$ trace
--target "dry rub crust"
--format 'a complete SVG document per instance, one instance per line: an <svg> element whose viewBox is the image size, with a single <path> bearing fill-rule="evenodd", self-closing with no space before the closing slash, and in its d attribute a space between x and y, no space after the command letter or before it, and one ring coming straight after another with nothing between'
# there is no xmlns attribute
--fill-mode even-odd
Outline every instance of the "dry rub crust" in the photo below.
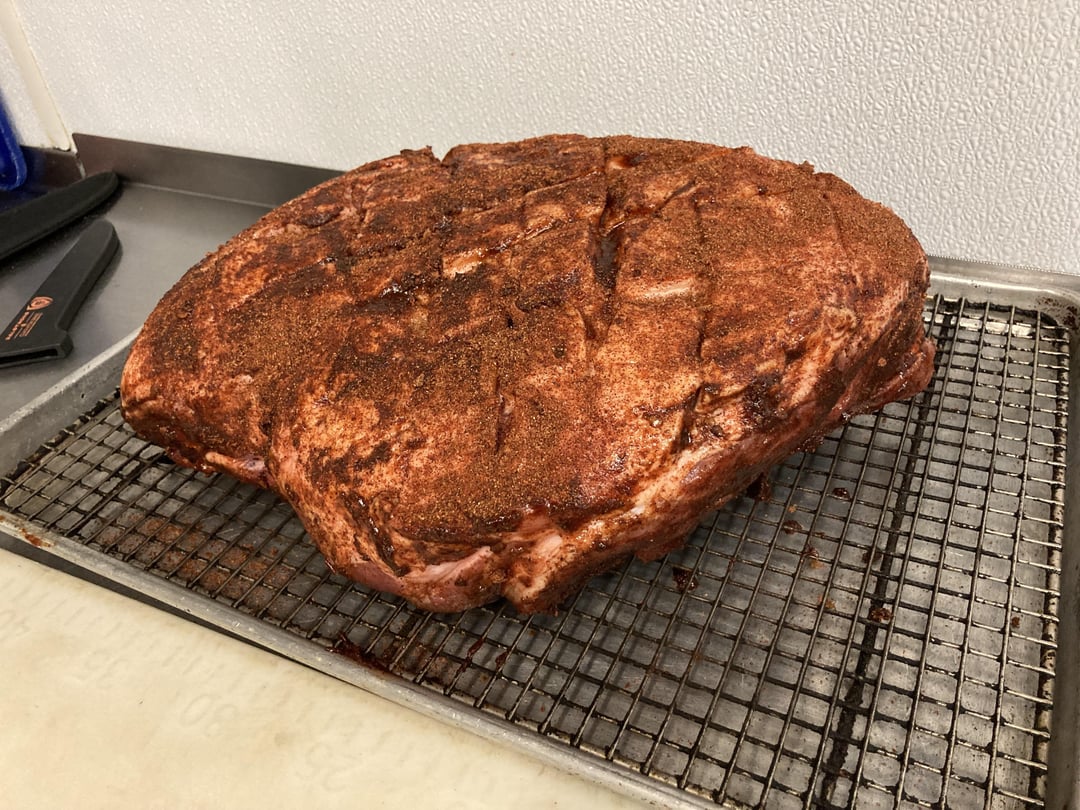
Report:
<svg viewBox="0 0 1080 810"><path fill-rule="evenodd" d="M334 569L433 610L458 610L506 595L521 611L551 610L586 579L632 554L649 559L678 546L704 512L732 497L770 466L857 414L917 393L930 380L933 352L920 319L928 278L925 254L901 219L833 176L738 149L675 141L562 135L511 143L458 146L439 161L428 148L370 163L328 182L273 211L190 270L160 302L133 346L122 380L123 414L141 435L165 447L175 461L274 488L292 504Z"/></svg>

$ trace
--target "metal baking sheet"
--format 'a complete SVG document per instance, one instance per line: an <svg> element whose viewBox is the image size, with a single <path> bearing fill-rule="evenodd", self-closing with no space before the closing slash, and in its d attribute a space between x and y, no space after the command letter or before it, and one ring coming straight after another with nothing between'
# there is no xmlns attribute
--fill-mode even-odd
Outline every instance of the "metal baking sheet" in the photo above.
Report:
<svg viewBox="0 0 1080 810"><path fill-rule="evenodd" d="M937 260L925 318L939 353L935 376L924 394L851 421L812 453L795 454L772 472L771 486L706 517L683 550L650 564L636 562L594 580L557 616L522 617L501 603L455 615L425 612L332 575L289 507L267 491L175 466L155 447L134 436L119 416L115 388L125 351L119 347L0 425L0 527L60 560L368 690L509 744L659 806L878 807L1058 807L1077 794L1076 622L1075 499L1066 463L1076 387L1076 294L1074 281L1017 270Z"/></svg>

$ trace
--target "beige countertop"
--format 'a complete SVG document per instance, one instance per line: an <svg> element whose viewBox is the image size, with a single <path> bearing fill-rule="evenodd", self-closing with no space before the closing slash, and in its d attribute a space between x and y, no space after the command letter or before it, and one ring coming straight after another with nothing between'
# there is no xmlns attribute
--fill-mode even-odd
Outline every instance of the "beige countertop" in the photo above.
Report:
<svg viewBox="0 0 1080 810"><path fill-rule="evenodd" d="M632 808L641 804L480 737L396 705L316 671L15 554L0 549L0 666L4 687L0 692L0 805L15 808L217 808L221 807L416 808Z"/></svg>

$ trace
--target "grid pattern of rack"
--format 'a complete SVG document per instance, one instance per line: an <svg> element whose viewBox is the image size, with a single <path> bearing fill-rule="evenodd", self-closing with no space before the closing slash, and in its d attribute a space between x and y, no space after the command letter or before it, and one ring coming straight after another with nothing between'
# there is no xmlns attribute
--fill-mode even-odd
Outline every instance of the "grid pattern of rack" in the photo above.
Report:
<svg viewBox="0 0 1080 810"><path fill-rule="evenodd" d="M331 574L289 508L270 493L177 467L127 429L112 396L0 482L0 507L18 517L336 651L361 666L378 668L501 719L524 734L541 734L577 751L682 789L688 803L781 807L1040 806L1044 792L1057 634L1058 573L1062 543L1069 334L1040 312L938 297L928 300L926 319L939 352L934 381L919 397L852 420L813 453L794 455L772 473L770 486L707 517L684 549L650 565L637 562L595 579L557 616L520 617L502 603L456 615L429 614Z"/></svg>

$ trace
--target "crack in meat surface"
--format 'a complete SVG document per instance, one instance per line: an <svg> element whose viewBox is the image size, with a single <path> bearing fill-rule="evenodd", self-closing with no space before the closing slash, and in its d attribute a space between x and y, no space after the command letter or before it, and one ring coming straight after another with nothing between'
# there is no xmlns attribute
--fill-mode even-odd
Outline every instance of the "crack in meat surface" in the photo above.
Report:
<svg viewBox="0 0 1080 810"><path fill-rule="evenodd" d="M121 383L123 413L136 430L181 463L273 488L291 503L334 570L433 610L460 610L505 596L522 612L552 610L586 580L632 555L651 560L680 545L703 514L741 492L767 469L858 414L919 392L929 381L934 356L921 320L928 275L924 252L900 219L833 176L740 149L620 136L595 139L572 135L455 147L440 161L427 148L369 163L311 190L269 214L190 270L159 303L132 348Z"/></svg>

